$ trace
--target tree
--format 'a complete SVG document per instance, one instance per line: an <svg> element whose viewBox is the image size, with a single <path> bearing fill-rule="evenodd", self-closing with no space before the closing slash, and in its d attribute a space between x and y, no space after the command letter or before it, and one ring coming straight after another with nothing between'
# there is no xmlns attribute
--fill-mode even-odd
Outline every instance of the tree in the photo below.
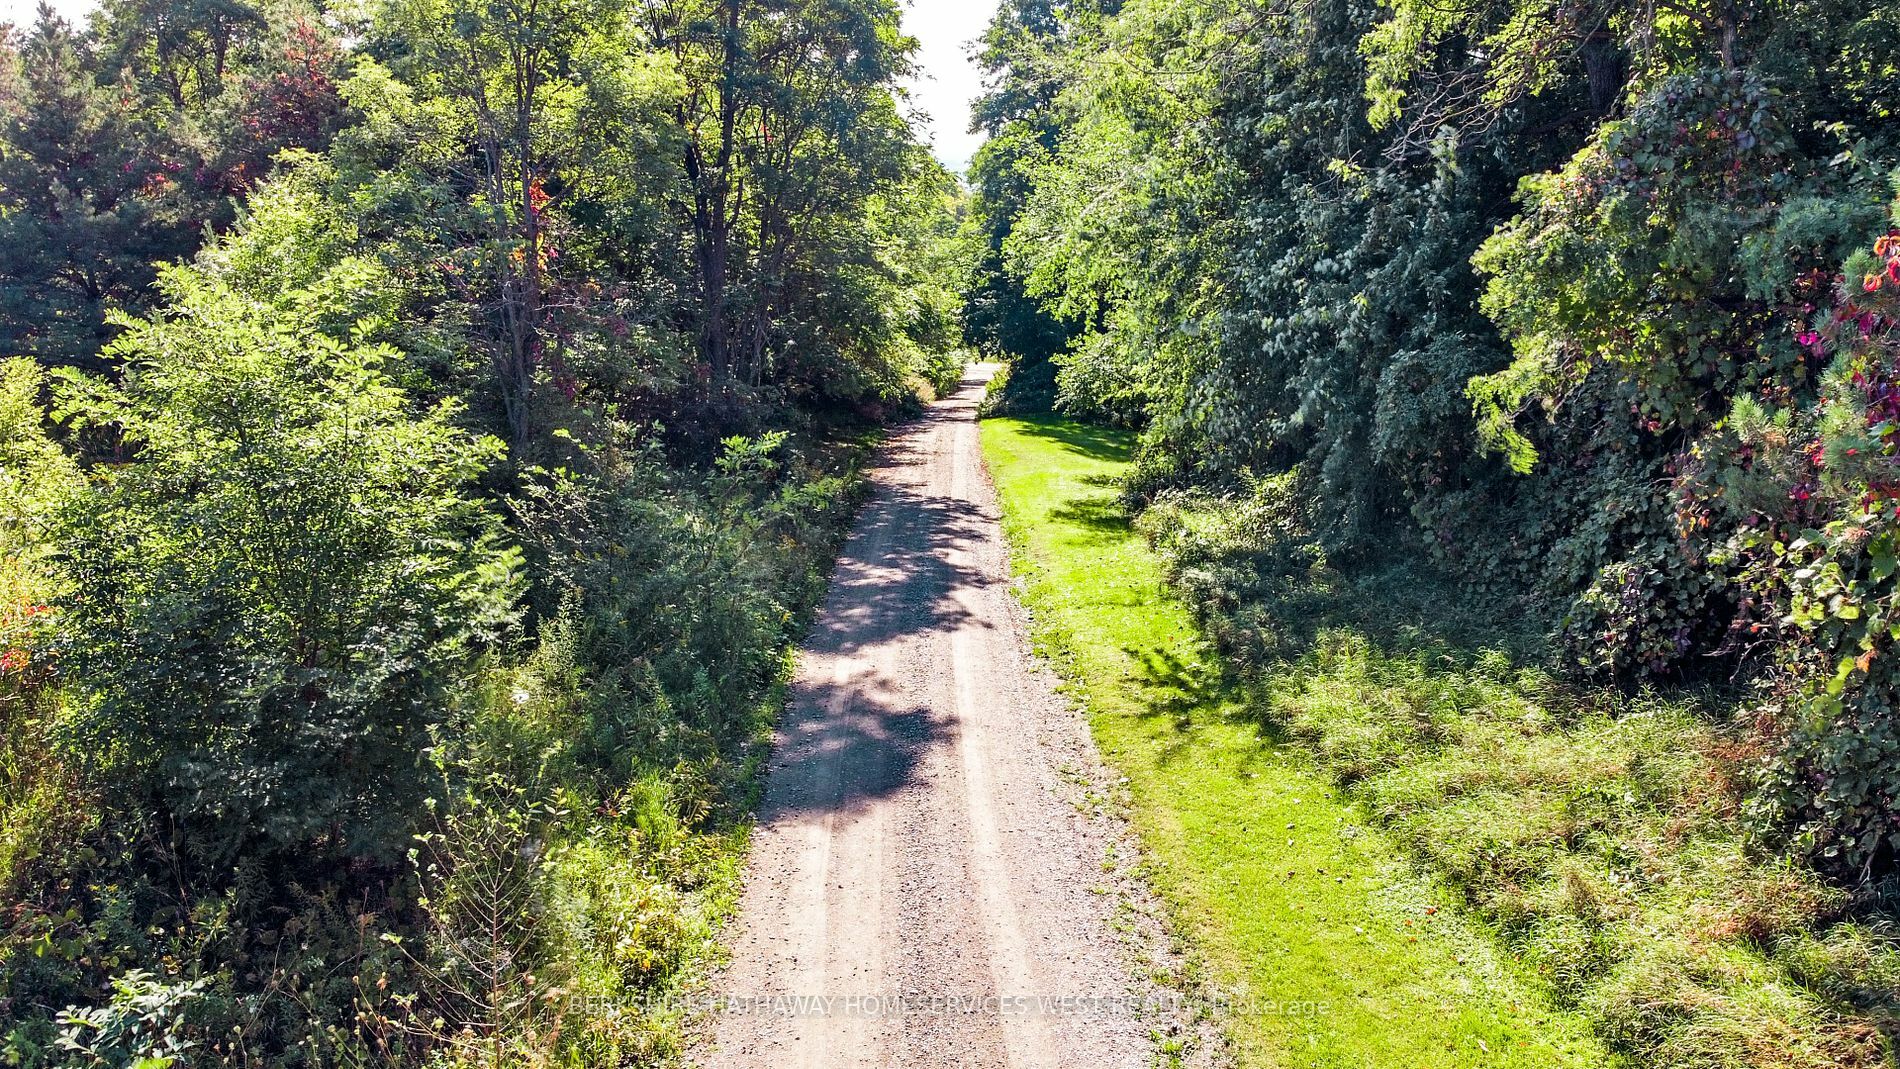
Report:
<svg viewBox="0 0 1900 1069"><path fill-rule="evenodd" d="M672 113L679 135L698 288L697 337L708 386L715 393L740 385L756 387L791 370L776 366L782 348L816 323L801 314L801 305L824 295L812 286L841 264L864 263L871 250L859 240L869 200L879 189L902 181L922 161L890 95L915 43L897 33L897 7L888 0L851 0L846 4L741 0L658 0L643 6L642 20L655 46L671 55L687 84Z"/></svg>
<svg viewBox="0 0 1900 1069"><path fill-rule="evenodd" d="M7 71L0 78L0 352L31 355L50 363L96 364L93 357L113 333L105 314L114 303L134 300L152 282L152 263L189 251L194 239L180 196L178 168L157 151L150 129L139 122L124 87L97 84L87 43L46 6L31 32L0 54Z"/></svg>
<svg viewBox="0 0 1900 1069"><path fill-rule="evenodd" d="M270 22L260 8L238 0L114 0L102 7L101 27L112 67L130 72L145 94L165 101L180 113L203 106L225 93L237 59L249 43L268 34Z"/></svg>
<svg viewBox="0 0 1900 1069"><path fill-rule="evenodd" d="M66 666L84 697L70 730L75 757L117 777L133 800L173 819L201 858L218 861L249 852L314 848L337 855L386 855L399 843L425 787L416 762L446 710L446 692L478 652L510 626L518 556L500 542L494 518L464 490L496 456L497 445L456 428L453 405L417 412L386 375L394 353L317 329L322 283L267 296L239 288L213 270L172 266L160 274L167 307L147 320L127 320L109 355L125 364L122 385L71 375L63 408L84 426L118 437L128 461L98 470L93 488L65 511L59 539L71 593L62 601Z"/></svg>
<svg viewBox="0 0 1900 1069"><path fill-rule="evenodd" d="M1005 244L1034 187L1033 169L1056 148L1060 124L1057 106L1065 69L1060 57L1065 6L1043 0L1012 0L1002 6L983 38L975 59L987 74L985 92L973 107L972 127L990 135L971 162L969 178L973 190L971 220L977 260L968 277L964 299L963 329L972 343L990 354L1010 358L1014 364L1008 386L1013 403L1046 408L1054 399L1046 381L1054 375L1049 360L1068 346L1073 330L1026 293L1022 282L1005 263Z"/></svg>
<svg viewBox="0 0 1900 1069"><path fill-rule="evenodd" d="M230 199L267 174L277 153L288 148L318 149L328 143L341 109L334 82L339 59L334 43L313 21L296 15L281 26L242 6L225 4L178 5L112 0L97 17L103 33L81 35L45 7L31 33L0 48L0 304L0 350L100 369L98 353L114 332L106 317L113 307L137 311L148 307L155 264L192 255L208 231L229 225L235 215Z"/></svg>
<svg viewBox="0 0 1900 1069"><path fill-rule="evenodd" d="M549 359L550 216L561 198L577 185L604 130L579 131L560 119L575 112L578 66L587 57L591 38L614 41L617 24L606 6L569 0L516 0L498 5L447 0L413 0L389 6L380 29L401 39L407 54L397 68L418 84L454 102L474 149L471 207L484 228L483 268L492 283L487 311L495 380L512 444L526 446L532 434L537 384ZM592 134L560 142L560 134Z"/></svg>

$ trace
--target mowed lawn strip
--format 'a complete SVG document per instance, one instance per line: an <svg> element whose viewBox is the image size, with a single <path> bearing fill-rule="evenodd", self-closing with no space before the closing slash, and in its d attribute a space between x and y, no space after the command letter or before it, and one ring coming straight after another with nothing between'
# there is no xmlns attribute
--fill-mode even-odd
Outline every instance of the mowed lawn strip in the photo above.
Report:
<svg viewBox="0 0 1900 1069"><path fill-rule="evenodd" d="M1489 934L1459 913L1450 896L1416 876L1389 838L1363 822L1289 747L1278 746L1249 718L1184 607L1165 590L1160 563L1125 519L1114 483L1130 462L1127 435L1052 417L987 419L981 433L1039 645L1086 711L1103 758L1128 780L1133 822L1152 862L1154 883L1217 993L1232 1001L1225 1023L1242 1066L1396 1067L1601 1066L1617 1064L1576 1017L1554 1010L1535 982L1499 955Z"/></svg>

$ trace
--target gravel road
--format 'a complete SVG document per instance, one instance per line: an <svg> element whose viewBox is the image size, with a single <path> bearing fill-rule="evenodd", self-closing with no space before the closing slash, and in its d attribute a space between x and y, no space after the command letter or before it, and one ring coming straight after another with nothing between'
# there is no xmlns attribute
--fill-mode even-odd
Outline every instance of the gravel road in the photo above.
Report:
<svg viewBox="0 0 1900 1069"><path fill-rule="evenodd" d="M1054 680L1030 654L1022 611L1011 595L995 494L984 470L974 412L990 369L978 367L955 394L892 437L873 476L874 494L841 558L826 605L802 652L794 695L777 738L739 916L728 930L733 963L712 987L728 1004L707 1022L700 1064L710 1067L973 1067L1133 1069L1153 1063L1152 1029L1168 1030L1170 1013L1130 1013L1130 1005L1153 1006L1158 992L1137 978L1127 898L1105 859L1123 832L1085 801L1099 786L1101 773L1082 720L1054 691Z"/></svg>

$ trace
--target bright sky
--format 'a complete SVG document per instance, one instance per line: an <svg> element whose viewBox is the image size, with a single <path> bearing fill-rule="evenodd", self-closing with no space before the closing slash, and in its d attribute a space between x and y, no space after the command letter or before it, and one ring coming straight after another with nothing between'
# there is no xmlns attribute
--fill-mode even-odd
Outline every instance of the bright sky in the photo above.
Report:
<svg viewBox="0 0 1900 1069"><path fill-rule="evenodd" d="M0 22L8 22L23 25L29 24L35 20L39 0L0 0ZM75 24L83 23L85 14L94 6L93 0L51 0L54 8Z"/></svg>
<svg viewBox="0 0 1900 1069"><path fill-rule="evenodd" d="M917 57L921 72L910 84L913 105L924 113L925 128L920 132L931 141L940 160L955 171L964 170L982 138L968 132L970 103L981 91L981 75L969 58L966 46L984 31L996 9L997 0L907 0L903 18L904 31L918 38L922 46ZM0 0L0 21L26 25L34 19L39 0ZM78 25L95 0L52 0L55 8Z"/></svg>
<svg viewBox="0 0 1900 1069"><path fill-rule="evenodd" d="M919 78L910 83L913 105L927 114L927 127L920 132L933 143L937 157L953 170L963 171L983 138L968 132L970 104L982 90L980 73L968 55L966 45L984 32L997 8L997 0L908 0L903 16L903 29L921 42L917 60L921 69Z"/></svg>

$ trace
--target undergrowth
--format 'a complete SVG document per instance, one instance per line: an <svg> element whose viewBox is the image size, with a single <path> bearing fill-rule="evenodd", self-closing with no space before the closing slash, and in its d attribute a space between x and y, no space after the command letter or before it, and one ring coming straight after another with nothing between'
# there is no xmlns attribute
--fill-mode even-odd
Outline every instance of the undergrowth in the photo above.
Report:
<svg viewBox="0 0 1900 1069"><path fill-rule="evenodd" d="M399 779L368 795L396 830L381 852L347 855L334 846L349 828L286 848L214 854L181 830L178 807L159 791L114 790L71 727L90 699L57 655L69 598L44 546L50 499L79 492L78 474L48 447L31 402L42 378L21 362L0 371L0 759L0 1065L32 1069L395 1066L453 1069L672 1064L682 1052L687 991L713 959L715 927L736 900L743 841L765 737L788 675L789 649L814 608L863 486L858 471L876 435L865 428L796 440L780 433L727 440L707 471L682 470L636 439L593 456L583 472L546 472L511 504L513 528L536 567L531 632L493 643L421 710L426 724Z"/></svg>
<svg viewBox="0 0 1900 1069"><path fill-rule="evenodd" d="M1137 523L1168 562L1170 577L1241 675L1265 731L1291 737L1424 866L1456 887L1515 955L1534 968L1615 1047L1647 1064L1718 1069L1890 1065L1900 1025L1900 949L1888 904L1878 895L1858 897L1749 840L1740 812L1768 746L1741 693L1620 691L1567 684L1546 670L1539 625L1506 603L1479 604L1409 562L1349 571L1333 567L1300 527L1292 475L1236 496L1170 495L1153 502Z"/></svg>

